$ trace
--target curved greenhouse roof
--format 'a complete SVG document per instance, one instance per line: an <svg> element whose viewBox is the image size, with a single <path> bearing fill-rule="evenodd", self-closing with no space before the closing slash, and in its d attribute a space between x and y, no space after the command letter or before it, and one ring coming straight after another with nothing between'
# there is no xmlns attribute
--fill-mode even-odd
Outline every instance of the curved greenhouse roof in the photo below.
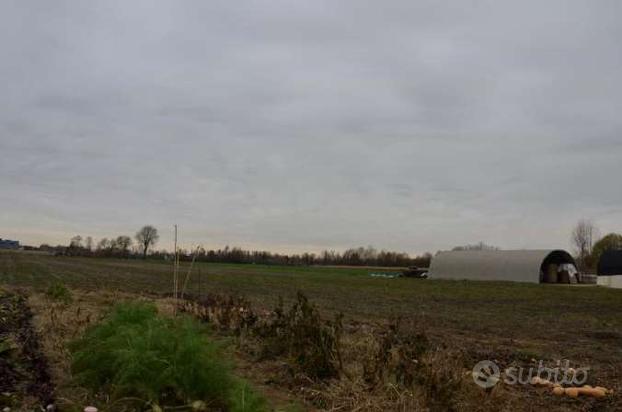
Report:
<svg viewBox="0 0 622 412"><path fill-rule="evenodd" d="M510 281L540 283L543 278L543 274L549 265L571 264L576 267L574 260L570 254L563 250L488 250L486 251L451 251L438 253L432 260L430 268L430 278L437 279L456 279L502 281Z"/></svg>

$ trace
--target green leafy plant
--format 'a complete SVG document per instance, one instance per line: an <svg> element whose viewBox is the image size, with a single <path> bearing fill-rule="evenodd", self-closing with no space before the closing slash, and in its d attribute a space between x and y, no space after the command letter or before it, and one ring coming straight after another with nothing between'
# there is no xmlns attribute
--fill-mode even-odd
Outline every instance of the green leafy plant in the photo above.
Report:
<svg viewBox="0 0 622 412"><path fill-rule="evenodd" d="M72 370L78 383L96 392L103 390L109 394L112 401L127 398L137 398L145 402L165 407L198 404L204 404L211 409L240 412L261 411L264 403L243 383L231 377L229 366L223 361L219 348L207 339L204 327L188 317L170 319L159 316L154 305L146 303L124 303L116 306L112 312L103 322L87 331L84 336L71 345L73 356Z"/></svg>
<svg viewBox="0 0 622 412"><path fill-rule="evenodd" d="M47 296L54 300L59 301L66 304L70 303L73 299L72 295L70 291L62 282L56 282L49 286L46 292Z"/></svg>

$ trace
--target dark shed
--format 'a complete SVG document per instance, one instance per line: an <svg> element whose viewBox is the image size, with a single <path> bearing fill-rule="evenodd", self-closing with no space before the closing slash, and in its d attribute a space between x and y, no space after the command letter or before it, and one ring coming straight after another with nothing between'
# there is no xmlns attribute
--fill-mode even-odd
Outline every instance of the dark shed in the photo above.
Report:
<svg viewBox="0 0 622 412"><path fill-rule="evenodd" d="M606 250L601 256L598 263L597 272L598 276L607 276L622 275L622 250Z"/></svg>

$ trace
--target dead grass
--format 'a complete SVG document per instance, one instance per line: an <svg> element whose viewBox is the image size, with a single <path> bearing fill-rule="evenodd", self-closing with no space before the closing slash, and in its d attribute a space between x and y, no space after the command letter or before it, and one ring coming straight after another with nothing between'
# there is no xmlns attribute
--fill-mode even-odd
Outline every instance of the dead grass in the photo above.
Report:
<svg viewBox="0 0 622 412"><path fill-rule="evenodd" d="M487 359L493 360L503 367L518 365L527 367L535 361L531 356L538 356L536 352L512 350L513 341L491 342L491 349L478 350L478 345L471 346L469 340L443 339L427 334L432 329L424 317L405 320L396 318L389 322L350 322L345 325L338 344L342 363L338 376L322 379L297 368L289 357L266 358L262 356L265 336L254 332L254 327L275 321L287 308L277 308L274 313L255 313L247 301L242 306L230 305L243 300L228 300L224 297L208 298L209 307L189 303L186 308L208 323L212 323L225 335L236 337L238 345L237 355L246 369L247 376L276 388L288 388L292 395L304 400L310 409L337 411L407 411L416 410L439 411L472 411L502 410L515 411L541 409L558 411L599 410L617 410L620 400L618 395L600 401L592 399L571 400L554 397L549 390L522 385L511 386L500 384L487 392L474 384L471 375L471 367L480 360ZM603 384L597 373L590 383ZM256 319L251 328L246 325L248 318ZM286 326L280 325L282 331L287 331Z"/></svg>

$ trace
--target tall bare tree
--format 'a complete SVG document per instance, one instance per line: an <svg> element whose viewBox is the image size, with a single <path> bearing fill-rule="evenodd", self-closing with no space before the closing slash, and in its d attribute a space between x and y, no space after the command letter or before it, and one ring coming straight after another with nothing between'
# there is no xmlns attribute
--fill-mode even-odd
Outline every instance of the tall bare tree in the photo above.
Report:
<svg viewBox="0 0 622 412"><path fill-rule="evenodd" d="M136 233L135 238L142 247L143 253L143 258L146 259L147 254L149 247L153 246L158 241L159 237L157 229L154 226L147 225L142 228Z"/></svg>
<svg viewBox="0 0 622 412"><path fill-rule="evenodd" d="M577 254L581 264L585 264L591 254L594 238L596 235L596 228L591 220L581 219L573 229L571 239L576 249Z"/></svg>
<svg viewBox="0 0 622 412"><path fill-rule="evenodd" d="M92 251L93 249L93 238L90 236L89 235L86 239L86 241L85 246L88 251Z"/></svg>

